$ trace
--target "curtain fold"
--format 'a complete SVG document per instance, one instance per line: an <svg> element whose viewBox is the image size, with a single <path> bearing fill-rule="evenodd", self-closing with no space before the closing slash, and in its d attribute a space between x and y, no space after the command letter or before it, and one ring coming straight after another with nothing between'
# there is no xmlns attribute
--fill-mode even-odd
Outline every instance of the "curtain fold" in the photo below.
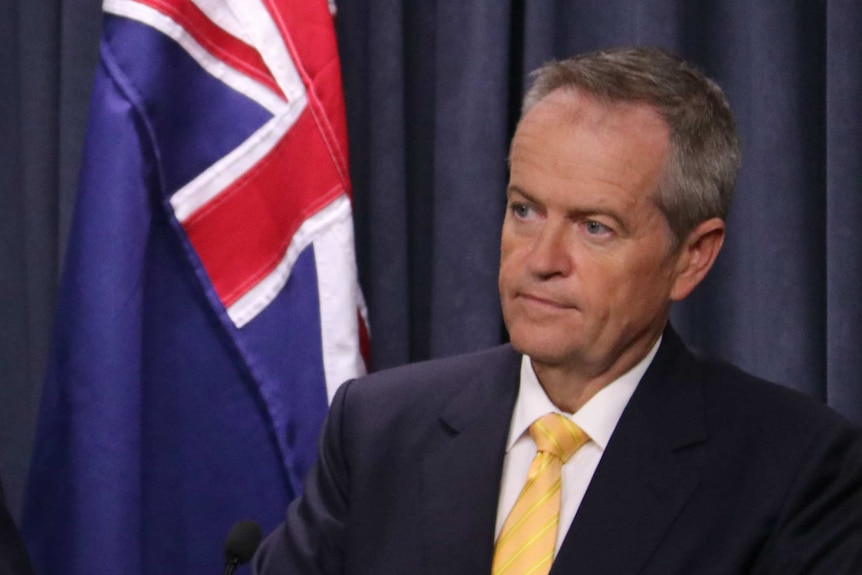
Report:
<svg viewBox="0 0 862 575"><path fill-rule="evenodd" d="M826 25L826 135L825 139L826 199L825 221L826 237L826 285L825 334L818 339L826 344L826 395L831 405L855 421L862 422L862 357L860 341L862 326L862 234L859 227L862 220L862 120L862 6L851 0L831 1L827 3Z"/></svg>
<svg viewBox="0 0 862 575"><path fill-rule="evenodd" d="M384 204L396 214L357 215L367 243L358 245L371 311L375 367L466 351L502 339L494 280L505 173L497 162L506 149L518 112L519 100L531 70L550 59L619 44L648 44L667 48L699 66L723 86L736 113L744 156L725 248L708 280L674 310L673 321L693 345L732 361L750 371L822 399L852 419L862 421L862 388L855 349L860 335L858 292L860 234L850 228L858 213L860 132L858 124L860 8L849 2L792 4L776 1L716 0L696 3L668 0L647 3L625 0L563 2L514 0L503 5L445 2L399 6L401 30L406 55L400 69L378 67L380 60L363 60L366 74L353 77L353 85L371 87L365 102L389 101L386 91L373 90L378 73L386 75L406 102L397 123L407 151L422 149L421 158L389 150L356 169L357 200ZM390 120L348 95L348 109L362 119L351 126L353 141L362 147L376 130L392 134ZM390 247L373 239L375 232L407 225L407 272L391 274L391 259L379 256L389 250L404 262L403 245ZM369 185L383 160L391 178L395 169L405 188ZM353 26L345 16L340 23L345 68L362 59L343 32ZM366 34L395 34L391 23L372 18ZM411 199L396 208L385 199L405 194ZM436 35L435 51L420 41ZM369 10L385 10L384 3L371 1ZM341 2L343 13L358 2Z"/></svg>
<svg viewBox="0 0 862 575"><path fill-rule="evenodd" d="M430 330L431 356L442 356L491 346L499 342L501 324L496 281L499 256L499 234L505 207L504 192L507 179L506 162L509 135L508 94L510 8L506 1L492 3L440 2L438 6L435 73L435 116L433 188Z"/></svg>
<svg viewBox="0 0 862 575"><path fill-rule="evenodd" d="M862 424L862 297L862 153L862 4L849 0L791 4L781 0L654 0L562 0L454 1L340 0L337 24L347 107L360 275L369 308L374 369L490 346L505 339L497 298L498 237L504 209L507 152L529 71L548 60L612 45L648 44L666 47L698 65L723 86L735 111L742 141L742 167L725 247L708 279L673 314L673 321L689 342L757 374L813 395ZM74 197L90 83L96 65L100 0L0 0L0 131L0 374L0 469L12 509L17 512L26 475L58 279Z"/></svg>

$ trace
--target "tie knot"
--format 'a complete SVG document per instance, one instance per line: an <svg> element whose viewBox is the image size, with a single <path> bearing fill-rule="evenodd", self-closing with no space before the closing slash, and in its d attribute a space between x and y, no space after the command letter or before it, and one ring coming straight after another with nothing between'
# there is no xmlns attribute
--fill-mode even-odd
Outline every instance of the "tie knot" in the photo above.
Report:
<svg viewBox="0 0 862 575"><path fill-rule="evenodd" d="M530 433L536 444L538 452L545 452L557 456L564 464L590 438L575 424L568 418L556 413L548 413L537 420L530 426Z"/></svg>

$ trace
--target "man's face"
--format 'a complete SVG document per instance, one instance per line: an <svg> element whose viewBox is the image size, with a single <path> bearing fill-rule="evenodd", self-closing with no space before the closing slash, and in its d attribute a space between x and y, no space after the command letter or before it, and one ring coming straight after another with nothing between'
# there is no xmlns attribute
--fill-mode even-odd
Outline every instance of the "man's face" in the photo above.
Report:
<svg viewBox="0 0 862 575"><path fill-rule="evenodd" d="M602 103L576 92L559 90L542 99L522 120L512 142L508 207L502 232L499 286L504 317L513 346L540 364L578 369L594 376L632 365L647 351L666 322L672 288L677 276L678 255L672 248L672 235L665 217L650 198L657 188L669 149L669 129L661 117L646 105Z"/></svg>

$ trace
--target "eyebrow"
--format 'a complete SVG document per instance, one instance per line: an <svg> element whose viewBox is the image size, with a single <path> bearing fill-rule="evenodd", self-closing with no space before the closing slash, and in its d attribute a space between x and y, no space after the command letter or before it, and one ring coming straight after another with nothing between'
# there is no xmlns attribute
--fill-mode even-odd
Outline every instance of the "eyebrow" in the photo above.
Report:
<svg viewBox="0 0 862 575"><path fill-rule="evenodd" d="M530 195L517 185L509 184L506 189L506 193L507 197L513 193L516 193L520 195L525 197L528 201L535 203L540 203L532 197Z"/></svg>

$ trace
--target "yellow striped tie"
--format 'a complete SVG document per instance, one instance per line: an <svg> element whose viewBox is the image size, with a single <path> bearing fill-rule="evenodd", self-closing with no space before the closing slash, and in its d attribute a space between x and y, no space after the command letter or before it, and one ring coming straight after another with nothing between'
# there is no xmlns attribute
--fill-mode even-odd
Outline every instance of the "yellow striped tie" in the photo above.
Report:
<svg viewBox="0 0 862 575"><path fill-rule="evenodd" d="M547 575L553 562L559 519L561 496L561 467L589 438L579 427L562 415L552 413L539 418L530 426L530 433L536 444L538 451L530 467L526 483L505 522L496 543L491 575Z"/></svg>

